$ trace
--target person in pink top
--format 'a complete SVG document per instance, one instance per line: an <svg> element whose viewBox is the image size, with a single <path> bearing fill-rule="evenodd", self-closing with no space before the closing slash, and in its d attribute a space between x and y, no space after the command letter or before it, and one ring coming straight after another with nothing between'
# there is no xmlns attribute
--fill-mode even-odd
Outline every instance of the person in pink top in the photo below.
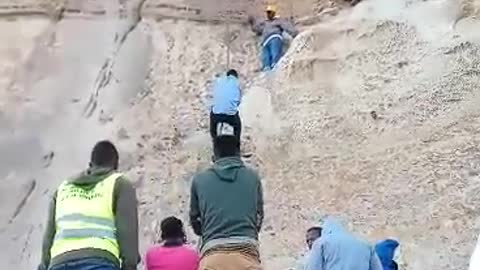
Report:
<svg viewBox="0 0 480 270"><path fill-rule="evenodd" d="M182 221L175 217L168 217L161 222L161 244L153 246L147 251L146 258L146 264L147 270L197 270L199 263L199 256L197 252L186 244L187 240Z"/></svg>

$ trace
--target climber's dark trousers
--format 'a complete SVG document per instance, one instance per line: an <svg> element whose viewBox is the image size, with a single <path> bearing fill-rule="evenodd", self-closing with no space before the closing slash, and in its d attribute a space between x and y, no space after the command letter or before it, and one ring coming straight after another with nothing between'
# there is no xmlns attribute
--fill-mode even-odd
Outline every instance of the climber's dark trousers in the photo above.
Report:
<svg viewBox="0 0 480 270"><path fill-rule="evenodd" d="M240 117L238 111L235 115L219 114L214 114L212 111L210 114L210 134L212 138L212 140L216 137L217 133L217 127L218 123L227 123L232 126L234 130L234 134L239 142L240 142L242 126Z"/></svg>

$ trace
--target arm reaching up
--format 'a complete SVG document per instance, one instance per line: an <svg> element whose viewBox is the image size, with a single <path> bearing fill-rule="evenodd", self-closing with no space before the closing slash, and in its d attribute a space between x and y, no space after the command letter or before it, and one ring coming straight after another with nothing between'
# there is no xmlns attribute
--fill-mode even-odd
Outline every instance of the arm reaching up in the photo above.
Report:
<svg viewBox="0 0 480 270"><path fill-rule="evenodd" d="M282 29L282 30L286 32L294 38L298 35L299 32L295 27L291 21L284 19L278 19L282 21L280 21L280 25Z"/></svg>
<svg viewBox="0 0 480 270"><path fill-rule="evenodd" d="M251 26L252 31L257 35L262 35L263 32L265 27L265 23L264 21L260 21L256 20L253 16L249 16L248 19L248 21Z"/></svg>

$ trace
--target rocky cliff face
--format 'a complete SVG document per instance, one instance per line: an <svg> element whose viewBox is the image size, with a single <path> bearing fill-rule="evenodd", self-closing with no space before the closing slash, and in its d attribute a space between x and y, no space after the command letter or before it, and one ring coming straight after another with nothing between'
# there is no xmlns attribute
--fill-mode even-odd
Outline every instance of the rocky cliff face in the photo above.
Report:
<svg viewBox="0 0 480 270"><path fill-rule="evenodd" d="M195 172L209 165L211 153L208 132L208 98L210 82L229 65L240 71L245 94L241 114L245 124L244 145L254 155L246 161L257 168L264 178L267 214L262 240L262 256L267 270L296 268L303 249L303 230L327 215L340 216L354 232L372 241L395 236L402 244L399 261L404 269L465 269L478 232L479 159L477 146L479 139L478 100L479 36L475 1L465 1L463 5L452 1L364 1L353 9L344 9L316 1L295 1L292 15L304 24L301 35L295 39L276 71L270 74L259 74L255 38L242 23L245 14L259 12L260 3L215 5L215 1L103 1L18 1L0 5L0 40L1 73L0 78L0 203L0 240L7 248L0 256L10 269L32 269L39 261L41 236L48 199L62 180L86 167L89 150L98 139L109 138L121 147L122 168L136 185L139 197L142 252L158 238L158 224L163 217L172 214L187 218L190 178ZM281 1L279 5L285 17L293 2Z"/></svg>

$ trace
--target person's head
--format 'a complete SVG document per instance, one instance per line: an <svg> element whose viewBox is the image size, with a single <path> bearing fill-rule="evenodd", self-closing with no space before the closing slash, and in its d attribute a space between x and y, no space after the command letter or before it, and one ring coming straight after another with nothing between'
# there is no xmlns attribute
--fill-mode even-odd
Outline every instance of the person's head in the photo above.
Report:
<svg viewBox="0 0 480 270"><path fill-rule="evenodd" d="M276 14L276 7L273 5L268 5L266 8L266 13L267 17L269 20L273 20L275 18Z"/></svg>
<svg viewBox="0 0 480 270"><path fill-rule="evenodd" d="M91 153L90 166L95 166L109 168L118 169L119 161L119 155L117 150L113 143L107 140L103 140L96 143Z"/></svg>
<svg viewBox="0 0 480 270"><path fill-rule="evenodd" d="M238 73L235 69L231 69L227 71L226 75L229 76L233 76L238 79Z"/></svg>
<svg viewBox="0 0 480 270"><path fill-rule="evenodd" d="M320 237L321 237L322 232L322 228L320 227L315 226L308 229L306 233L306 242L309 249L309 250L312 248L314 241Z"/></svg>
<svg viewBox="0 0 480 270"><path fill-rule="evenodd" d="M233 127L226 123L221 122L217 126L217 136L214 140L214 153L215 159L219 159L224 157L239 156L240 154L240 143L237 138L234 134Z"/></svg>
<svg viewBox="0 0 480 270"><path fill-rule="evenodd" d="M161 223L161 237L162 241L173 240L180 240L185 243L186 241L186 235L184 231L183 224L181 220L175 217L171 216L164 219Z"/></svg>

